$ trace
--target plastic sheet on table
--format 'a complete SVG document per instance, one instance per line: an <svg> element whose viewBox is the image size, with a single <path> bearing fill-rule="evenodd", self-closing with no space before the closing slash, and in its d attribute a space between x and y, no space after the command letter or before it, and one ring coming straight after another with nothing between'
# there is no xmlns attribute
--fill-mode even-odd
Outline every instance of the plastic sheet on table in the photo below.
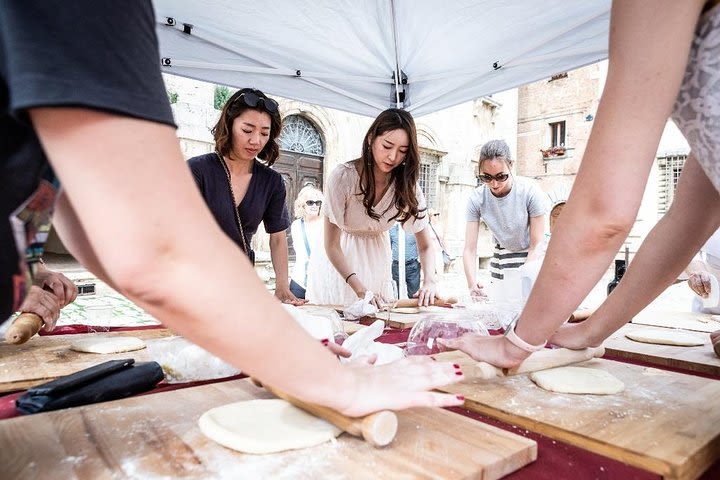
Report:
<svg viewBox="0 0 720 480"><path fill-rule="evenodd" d="M181 383L230 377L241 373L236 368L198 346L181 337L177 336L168 338L146 341L147 347L152 359L160 364L165 374L166 382L171 383Z"/></svg>

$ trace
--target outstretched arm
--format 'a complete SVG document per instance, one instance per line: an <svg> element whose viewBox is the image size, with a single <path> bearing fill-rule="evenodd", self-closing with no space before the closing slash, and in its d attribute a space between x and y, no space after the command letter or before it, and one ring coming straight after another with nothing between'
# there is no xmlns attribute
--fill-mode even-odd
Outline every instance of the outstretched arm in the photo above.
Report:
<svg viewBox="0 0 720 480"><path fill-rule="evenodd" d="M276 278L275 296L282 302L296 305L300 305L307 303L305 300L299 299L290 291L289 286L288 263L288 246L286 232L282 231L270 234L270 242L271 258Z"/></svg>
<svg viewBox="0 0 720 480"><path fill-rule="evenodd" d="M527 304L516 326L516 334L528 344L539 345L546 341L570 315L602 276L634 223L654 158L658 142L682 81L692 37L704 0L677 2L670 0L647 2L640 0L613 1L611 16L608 76L586 151L569 199L550 242L544 262ZM502 366L513 366L529 355L505 339L493 339L492 346L475 342L467 348L476 358L485 359Z"/></svg>
<svg viewBox="0 0 720 480"><path fill-rule="evenodd" d="M538 259L541 255L540 249L544 240L545 234L545 222L546 216L544 215L534 217L530 217L529 222L530 223L529 228L530 239L528 253L527 262Z"/></svg>
<svg viewBox="0 0 720 480"><path fill-rule="evenodd" d="M433 304L437 291L437 274L435 268L435 255L429 226L416 233L415 237L420 261L423 273L423 285L417 293L418 300L420 305L428 306Z"/></svg>

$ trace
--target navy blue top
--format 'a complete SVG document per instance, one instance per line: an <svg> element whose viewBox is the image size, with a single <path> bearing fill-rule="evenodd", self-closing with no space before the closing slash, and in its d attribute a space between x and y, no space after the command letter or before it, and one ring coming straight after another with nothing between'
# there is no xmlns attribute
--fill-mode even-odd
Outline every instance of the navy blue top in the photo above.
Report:
<svg viewBox="0 0 720 480"><path fill-rule="evenodd" d="M0 0L0 134L0 177L2 184L0 191L0 324L20 304L26 292L18 249L24 252L27 240L14 237L8 217L38 189L40 179L48 170L47 158L26 112L28 108L69 106L88 108L173 125L173 119L160 71L154 12L150 1L117 2L112 0L78 0L70 2L59 0L26 1ZM51 206L43 211L50 214Z"/></svg>
<svg viewBox="0 0 720 480"><path fill-rule="evenodd" d="M251 241L259 226L260 222L264 222L266 232L270 234L286 230L291 224L286 205L286 192L284 182L281 175L269 167L256 160L253 166L252 176L246 193L238 208L239 215L247 245L251 249ZM189 158L188 164L205 201L222 230L243 250L243 245L233 206L232 194L224 167L216 152ZM254 252L250 250L247 255L254 263Z"/></svg>

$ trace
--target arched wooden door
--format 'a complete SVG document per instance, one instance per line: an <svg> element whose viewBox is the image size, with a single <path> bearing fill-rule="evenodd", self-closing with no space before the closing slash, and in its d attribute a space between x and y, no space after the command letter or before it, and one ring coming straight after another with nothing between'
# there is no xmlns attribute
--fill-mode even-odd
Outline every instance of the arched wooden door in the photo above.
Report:
<svg viewBox="0 0 720 480"><path fill-rule="evenodd" d="M301 115L289 115L283 121L283 128L279 138L280 156L273 168L281 174L285 182L288 213L294 218L294 203L299 191L306 185L311 184L322 190L323 184L323 169L324 147L322 136L314 124ZM288 239L290 259L294 260L295 254L290 235L288 229Z"/></svg>

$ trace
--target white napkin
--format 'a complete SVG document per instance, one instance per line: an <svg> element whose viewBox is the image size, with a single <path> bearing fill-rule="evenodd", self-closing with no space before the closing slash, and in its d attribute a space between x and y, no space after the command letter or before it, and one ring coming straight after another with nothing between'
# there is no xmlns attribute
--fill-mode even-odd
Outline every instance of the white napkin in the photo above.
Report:
<svg viewBox="0 0 720 480"><path fill-rule="evenodd" d="M372 291L367 291L364 298L357 301L343 310L344 317L349 320L355 320L369 315L378 312L378 308L371 304L374 295Z"/></svg>
<svg viewBox="0 0 720 480"><path fill-rule="evenodd" d="M380 365L393 362L404 357L402 349L396 346L373 341L383 333L385 323L381 320L377 320L371 325L358 331L346 339L342 346L351 352L352 355L348 358L340 358L341 362L347 362L356 359L361 356L368 356L373 354L377 354L377 359L374 365Z"/></svg>
<svg viewBox="0 0 720 480"><path fill-rule="evenodd" d="M290 314L313 338L320 339L328 339L333 340L333 327L332 322L329 318L317 315L313 315L309 313L305 312L301 309L292 305L284 304L283 306Z"/></svg>

